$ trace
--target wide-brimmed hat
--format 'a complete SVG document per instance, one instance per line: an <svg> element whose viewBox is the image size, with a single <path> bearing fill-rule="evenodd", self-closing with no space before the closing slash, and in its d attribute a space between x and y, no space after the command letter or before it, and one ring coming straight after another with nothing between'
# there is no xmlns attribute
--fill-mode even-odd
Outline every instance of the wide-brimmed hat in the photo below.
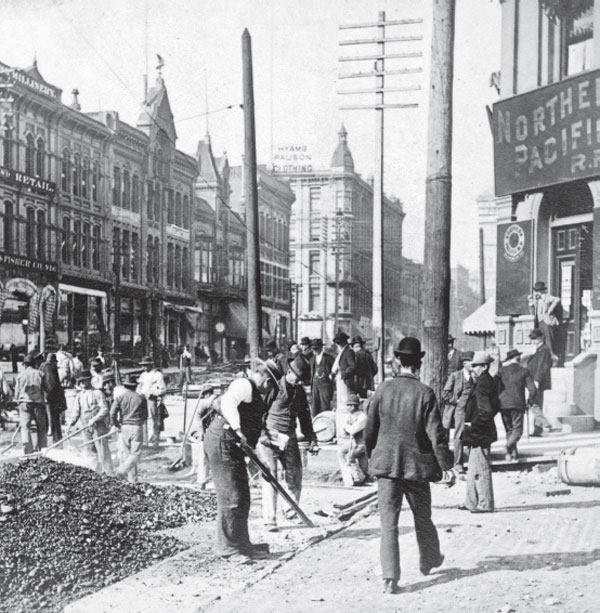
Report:
<svg viewBox="0 0 600 613"><path fill-rule="evenodd" d="M533 287L534 292L535 291L546 291L547 289L545 282L541 281L536 281Z"/></svg>
<svg viewBox="0 0 600 613"><path fill-rule="evenodd" d="M140 360L139 365L143 366L146 365L154 365L154 361L152 357L153 356L146 355L148 356L143 356L141 362Z"/></svg>
<svg viewBox="0 0 600 613"><path fill-rule="evenodd" d="M299 342L300 345L310 345L311 343L311 341L309 337L302 337L300 341Z"/></svg>
<svg viewBox="0 0 600 613"><path fill-rule="evenodd" d="M75 381L79 382L92 379L92 373L88 370L82 370L77 376Z"/></svg>
<svg viewBox="0 0 600 613"><path fill-rule="evenodd" d="M530 332L529 337L531 339L536 339L544 337L544 334L538 327Z"/></svg>
<svg viewBox="0 0 600 613"><path fill-rule="evenodd" d="M506 356L506 360L512 360L512 359L521 355L522 355L522 352L521 352L516 349L512 349L508 351Z"/></svg>
<svg viewBox="0 0 600 613"><path fill-rule="evenodd" d="M347 343L347 342L349 338L348 334L342 331L338 331L334 337L333 342L337 344L342 343Z"/></svg>
<svg viewBox="0 0 600 613"><path fill-rule="evenodd" d="M461 361L464 362L470 362L472 361L474 357L474 353L473 351L467 350L468 351L461 352Z"/></svg>
<svg viewBox="0 0 600 613"><path fill-rule="evenodd" d="M289 369L297 375L301 380L305 379L308 375L309 369L309 365L305 358L300 354L295 357L289 360Z"/></svg>
<svg viewBox="0 0 600 613"><path fill-rule="evenodd" d="M136 388L138 383L137 381L137 377L136 376L128 373L122 383L123 386L129 389L134 389Z"/></svg>
<svg viewBox="0 0 600 613"><path fill-rule="evenodd" d="M265 343L265 350L269 351L273 351L277 350L277 344L275 340L270 340Z"/></svg>
<svg viewBox="0 0 600 613"><path fill-rule="evenodd" d="M402 355L409 356L414 356L423 357L425 354L425 352L421 350L421 343L417 338L413 337L404 337L398 344L394 352L397 358Z"/></svg>
<svg viewBox="0 0 600 613"><path fill-rule="evenodd" d="M267 360L263 362L273 379L279 381L284 374L279 364L275 360L271 359L267 359Z"/></svg>
<svg viewBox="0 0 600 613"><path fill-rule="evenodd" d="M349 394L346 403L348 405L359 405L360 403L360 399L358 395L354 393L350 393L352 394Z"/></svg>
<svg viewBox="0 0 600 613"><path fill-rule="evenodd" d="M487 351L480 350L475 352L471 365L473 366L489 364L495 360L489 355Z"/></svg>
<svg viewBox="0 0 600 613"><path fill-rule="evenodd" d="M102 375L102 383L103 385L108 382L113 381L111 382L116 382L116 380L115 376L113 372L109 371L110 372L103 372Z"/></svg>
<svg viewBox="0 0 600 613"><path fill-rule="evenodd" d="M361 336L356 336L352 338L351 343L352 345L356 344L360 344L361 346L365 343L364 342Z"/></svg>
<svg viewBox="0 0 600 613"><path fill-rule="evenodd" d="M323 343L322 339L318 338L316 338L312 340L311 345L312 348L319 348L323 347Z"/></svg>

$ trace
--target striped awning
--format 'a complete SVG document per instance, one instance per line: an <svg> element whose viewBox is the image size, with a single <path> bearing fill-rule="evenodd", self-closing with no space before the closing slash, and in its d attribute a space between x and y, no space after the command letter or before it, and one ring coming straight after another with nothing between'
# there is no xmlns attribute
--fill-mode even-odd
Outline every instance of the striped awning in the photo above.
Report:
<svg viewBox="0 0 600 613"><path fill-rule="evenodd" d="M491 296L484 304L479 307L463 321L462 329L464 334L475 336L493 336L495 333L495 313L496 301L495 296Z"/></svg>

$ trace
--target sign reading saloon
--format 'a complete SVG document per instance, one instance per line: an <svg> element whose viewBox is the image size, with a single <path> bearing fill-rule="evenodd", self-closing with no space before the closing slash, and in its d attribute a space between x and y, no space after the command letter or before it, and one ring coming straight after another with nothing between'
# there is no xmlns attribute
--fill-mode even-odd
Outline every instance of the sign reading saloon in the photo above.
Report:
<svg viewBox="0 0 600 613"><path fill-rule="evenodd" d="M493 109L493 126L495 169L495 191L497 196L505 195L583 178L600 175L600 70L596 70L496 103Z"/></svg>
<svg viewBox="0 0 600 613"><path fill-rule="evenodd" d="M11 169L0 167L0 180L4 180L45 194L54 195L56 192L56 184L52 182L46 181Z"/></svg>

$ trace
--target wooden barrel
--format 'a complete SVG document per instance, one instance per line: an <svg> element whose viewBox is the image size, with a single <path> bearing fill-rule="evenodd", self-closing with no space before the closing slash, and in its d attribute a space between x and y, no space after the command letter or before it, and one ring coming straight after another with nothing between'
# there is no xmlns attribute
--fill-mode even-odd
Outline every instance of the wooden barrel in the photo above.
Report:
<svg viewBox="0 0 600 613"><path fill-rule="evenodd" d="M558 461L558 472L563 482L574 485L600 485L600 446L593 446L589 447L575 447L563 449L560 454Z"/></svg>
<svg viewBox="0 0 600 613"><path fill-rule="evenodd" d="M313 420L313 429L318 441L321 443L331 442L335 438L336 432L335 413L332 411L325 411L318 414Z"/></svg>

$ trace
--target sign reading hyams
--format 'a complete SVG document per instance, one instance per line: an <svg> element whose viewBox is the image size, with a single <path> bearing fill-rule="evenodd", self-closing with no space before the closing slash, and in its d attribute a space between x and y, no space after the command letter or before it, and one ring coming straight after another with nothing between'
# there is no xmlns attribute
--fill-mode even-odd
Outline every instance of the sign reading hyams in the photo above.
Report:
<svg viewBox="0 0 600 613"><path fill-rule="evenodd" d="M497 196L505 195L583 178L600 175L600 70L596 70L496 103L493 108L493 123L495 178L495 191Z"/></svg>
<svg viewBox="0 0 600 613"><path fill-rule="evenodd" d="M56 263L34 260L26 257L7 254L0 252L0 265L16 266L22 268L24 268L41 272L56 273L58 269Z"/></svg>
<svg viewBox="0 0 600 613"><path fill-rule="evenodd" d="M281 173L309 173L313 171L312 152L307 145L294 144L288 145L281 145L277 147L273 154L273 171Z"/></svg>
<svg viewBox="0 0 600 613"><path fill-rule="evenodd" d="M56 184L10 169L0 167L0 180L7 181L42 193L54 195L56 192Z"/></svg>
<svg viewBox="0 0 600 613"><path fill-rule="evenodd" d="M13 68L5 72L11 82L15 83L19 83L31 90L39 93L55 100L59 98L59 90L45 83L38 81L20 70Z"/></svg>

